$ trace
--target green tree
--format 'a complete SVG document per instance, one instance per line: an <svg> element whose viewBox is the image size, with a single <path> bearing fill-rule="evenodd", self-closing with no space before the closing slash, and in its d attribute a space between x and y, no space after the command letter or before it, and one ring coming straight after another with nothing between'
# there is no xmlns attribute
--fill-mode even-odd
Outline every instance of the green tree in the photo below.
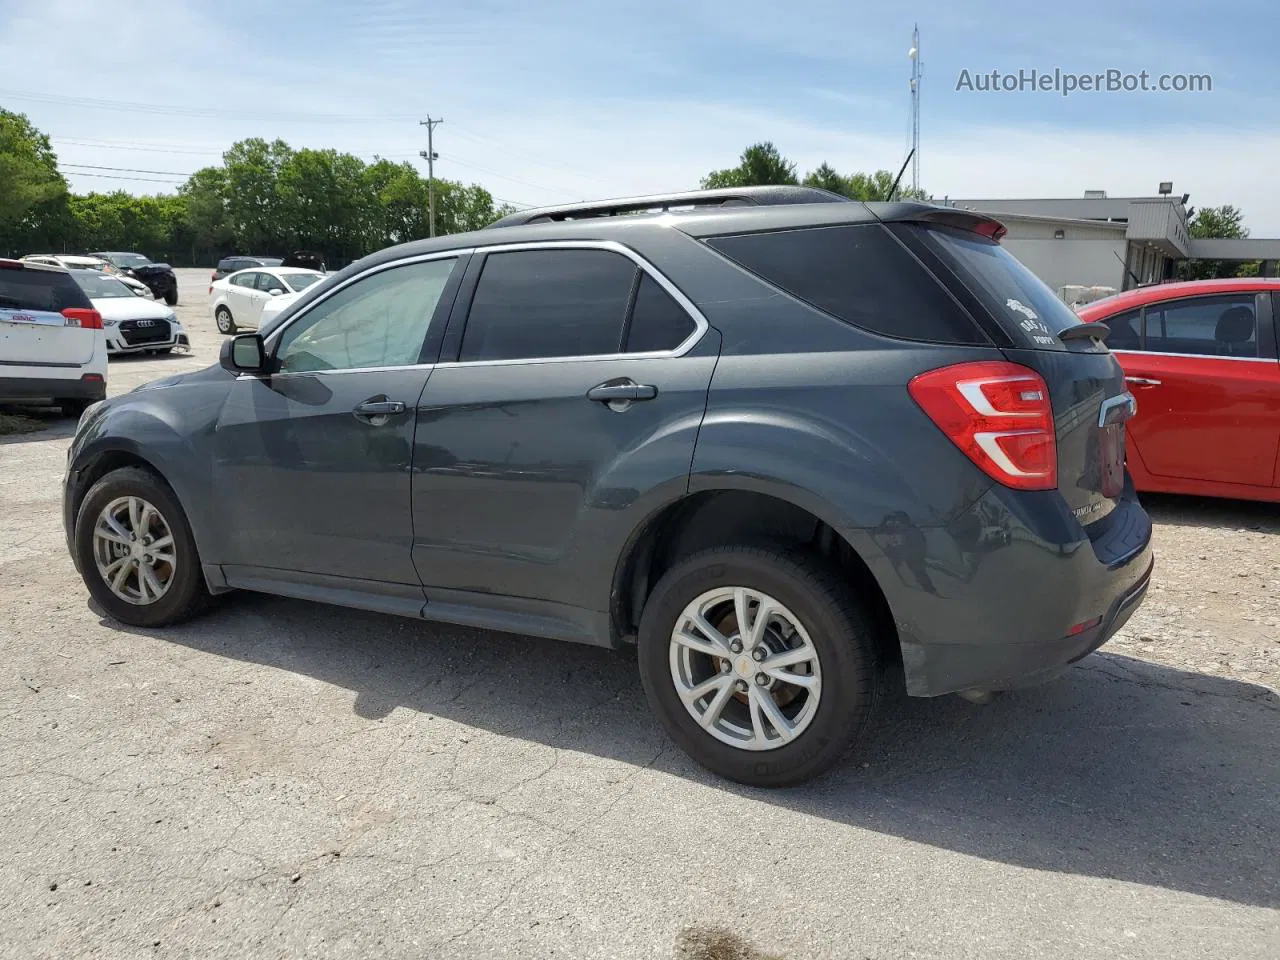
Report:
<svg viewBox="0 0 1280 960"><path fill-rule="evenodd" d="M0 226L17 226L36 207L67 193L67 185L57 168L57 160L48 137L33 126L24 114L12 113L0 107Z"/></svg>
<svg viewBox="0 0 1280 960"><path fill-rule="evenodd" d="M797 185L796 165L782 156L774 144L767 141L748 146L743 152L737 166L711 172L701 181L703 189L760 185Z"/></svg>
<svg viewBox="0 0 1280 960"><path fill-rule="evenodd" d="M1230 204L1216 207L1194 208L1189 212L1188 226L1190 237L1200 239L1246 239L1250 231L1244 226L1242 210ZM1257 275L1260 267L1259 261L1246 262L1211 260L1188 260L1181 263L1179 267L1180 278L1193 280Z"/></svg>
<svg viewBox="0 0 1280 960"><path fill-rule="evenodd" d="M284 239L286 228L280 218L277 185L280 168L293 152L289 145L278 139L270 143L260 138L252 138L235 143L223 156L227 216L234 236L245 254L274 250Z"/></svg>

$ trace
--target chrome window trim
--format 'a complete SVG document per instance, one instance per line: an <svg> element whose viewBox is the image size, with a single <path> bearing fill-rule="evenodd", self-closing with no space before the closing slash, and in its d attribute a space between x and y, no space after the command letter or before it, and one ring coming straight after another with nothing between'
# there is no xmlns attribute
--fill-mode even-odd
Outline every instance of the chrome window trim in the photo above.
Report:
<svg viewBox="0 0 1280 960"><path fill-rule="evenodd" d="M325 291L270 334L264 341L265 352L273 354L279 339L286 330L332 296L351 285L370 276L386 270L416 263L444 259L456 259L475 252L474 248L462 248L448 251L440 251L401 258L372 266ZM346 370L404 369L402 368L340 368ZM410 365L416 367L432 366L430 364ZM339 371L310 371L329 373Z"/></svg>
<svg viewBox="0 0 1280 960"><path fill-rule="evenodd" d="M419 364L414 366L431 368L477 367L606 360L633 360L677 358L689 352L702 338L711 325L698 307L652 264L638 253L620 242L611 240L548 240L521 242L464 248L409 257L377 265L350 278L322 295L272 333L265 342L268 352L273 352L280 335L291 325L339 290L377 272L417 262L499 252L515 252L550 249L593 249L610 251L625 256L661 286L694 321L695 330L673 349L666 351L560 356L553 357L441 362L433 364ZM408 369L407 368L350 368L362 371L377 369ZM321 371L327 374L341 371Z"/></svg>
<svg viewBox="0 0 1280 960"><path fill-rule="evenodd" d="M1237 362L1247 362L1275 364L1280 363L1277 359L1265 357L1238 357L1213 354L1197 354L1139 350L1124 348L1111 350L1112 354L1133 354L1141 356L1166 357L1177 357L1197 359L1219 360Z"/></svg>

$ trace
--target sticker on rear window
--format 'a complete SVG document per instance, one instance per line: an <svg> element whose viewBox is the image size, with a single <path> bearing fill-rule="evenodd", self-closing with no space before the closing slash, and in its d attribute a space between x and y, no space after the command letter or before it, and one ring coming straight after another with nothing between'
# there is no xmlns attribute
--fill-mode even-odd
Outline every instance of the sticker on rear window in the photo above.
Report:
<svg viewBox="0 0 1280 960"><path fill-rule="evenodd" d="M1010 311L1021 315L1025 318L1019 322L1019 326L1036 342L1043 345L1051 345L1057 342L1051 329L1041 320L1033 309L1016 298L1010 298L1006 301L1006 305Z"/></svg>

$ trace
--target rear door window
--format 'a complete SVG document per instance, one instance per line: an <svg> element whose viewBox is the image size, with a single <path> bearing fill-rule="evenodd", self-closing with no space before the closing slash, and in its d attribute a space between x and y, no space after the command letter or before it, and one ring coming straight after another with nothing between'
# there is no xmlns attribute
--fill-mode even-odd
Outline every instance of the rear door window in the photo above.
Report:
<svg viewBox="0 0 1280 960"><path fill-rule="evenodd" d="M835 317L866 330L900 339L957 344L985 344L989 341L963 308L903 245L879 223L810 228L709 238L707 244L765 281Z"/></svg>
<svg viewBox="0 0 1280 960"><path fill-rule="evenodd" d="M935 253L1019 346L1037 349L1066 350L1066 346L1057 336L1061 331L1081 323L1079 317L1046 285L999 243L973 233L950 228L911 226L910 230Z"/></svg>
<svg viewBox="0 0 1280 960"><path fill-rule="evenodd" d="M696 331L696 323L680 304L648 273L642 273L627 331L625 351L630 353L674 351Z"/></svg>
<svg viewBox="0 0 1280 960"><path fill-rule="evenodd" d="M632 260L615 252L587 249L558 249L494 253L486 257L467 319L459 357L461 361L506 360L611 355L619 352L624 324L638 267Z"/></svg>
<svg viewBox="0 0 1280 960"><path fill-rule="evenodd" d="M1247 294L1195 298L1149 305L1145 312L1145 349L1150 352L1255 358L1259 356L1255 296Z"/></svg>

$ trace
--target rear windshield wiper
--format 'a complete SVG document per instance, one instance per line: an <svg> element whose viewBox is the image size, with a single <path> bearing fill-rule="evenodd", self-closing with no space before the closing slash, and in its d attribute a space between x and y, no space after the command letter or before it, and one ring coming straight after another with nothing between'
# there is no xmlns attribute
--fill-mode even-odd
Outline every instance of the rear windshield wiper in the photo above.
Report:
<svg viewBox="0 0 1280 960"><path fill-rule="evenodd" d="M1090 339L1095 338L1104 342L1111 331L1109 326L1101 322L1085 322L1063 329L1057 333L1057 337L1064 342L1076 339Z"/></svg>

